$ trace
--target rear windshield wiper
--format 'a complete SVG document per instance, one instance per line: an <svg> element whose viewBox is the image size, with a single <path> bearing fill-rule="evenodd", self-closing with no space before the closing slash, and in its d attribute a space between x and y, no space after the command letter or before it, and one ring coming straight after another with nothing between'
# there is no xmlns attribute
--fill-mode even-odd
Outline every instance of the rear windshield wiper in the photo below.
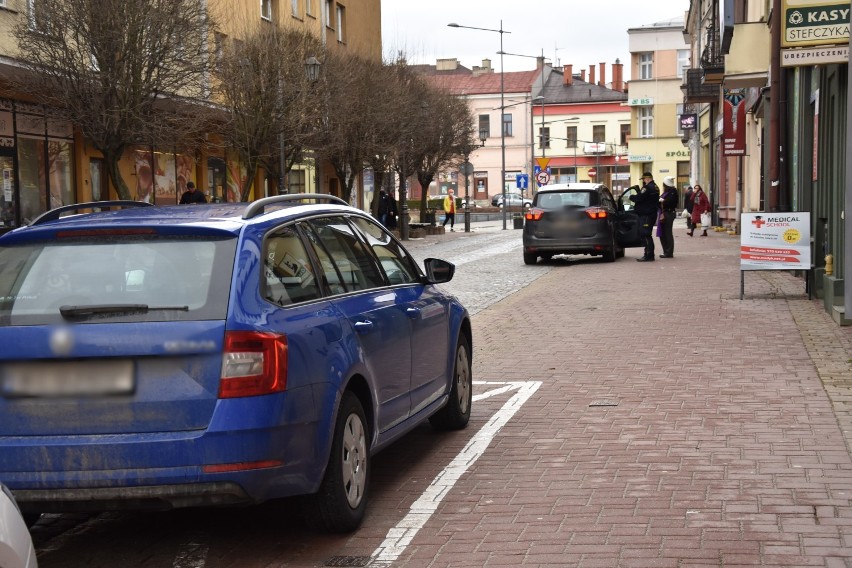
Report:
<svg viewBox="0 0 852 568"><path fill-rule="evenodd" d="M59 311L64 318L82 318L103 315L158 311L164 310L169 311L188 311L190 306L150 306L146 304L101 304L97 305L66 305L60 306Z"/></svg>

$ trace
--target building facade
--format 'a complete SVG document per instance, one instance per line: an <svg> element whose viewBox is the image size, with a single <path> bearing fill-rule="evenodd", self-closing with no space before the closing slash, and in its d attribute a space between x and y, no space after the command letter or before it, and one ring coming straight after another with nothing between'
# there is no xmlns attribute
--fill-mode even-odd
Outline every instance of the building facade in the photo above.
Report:
<svg viewBox="0 0 852 568"><path fill-rule="evenodd" d="M848 2L822 0L691 0L683 32L695 57L683 86L684 103L697 111L700 126L689 141L701 148L699 166L715 178L714 221L738 233L741 212L809 213L812 269L800 273L807 289L823 300L827 312L840 324L848 324L852 306L852 282L847 273L852 267L852 226L844 214L852 205L852 186L848 172L850 78L848 68L850 11Z"/></svg>
<svg viewBox="0 0 852 568"><path fill-rule="evenodd" d="M55 120L51 109L35 104L23 94L13 90L10 78L22 72L22 63L12 31L20 21L32 21L39 8L39 0L0 0L0 169L4 189L0 196L0 229L7 230L26 223L44 211L67 204L114 198L116 190L108 183L103 157L86 142L76 125ZM219 31L208 40L212 57L225 42L237 41L255 26L279 26L303 29L321 38L327 48L349 50L376 61L381 59L380 0L237 0L226 3L210 3L211 16L222 24ZM234 152L212 138L209 145L182 152L171 148L157 148L140 145L126 152L119 164L120 174L133 192L133 198L166 204L176 203L187 182L192 180L211 200L236 201L247 181L246 169ZM290 191L327 191L335 185L331 168L320 168L314 172L312 162L293 168L289 180ZM261 170L254 184L253 198L260 197L275 190L276 183ZM359 187L359 206L366 202Z"/></svg>
<svg viewBox="0 0 852 568"><path fill-rule="evenodd" d="M690 55L689 46L683 36L683 18L674 18L667 21L653 23L628 30L630 55L631 78L628 85L628 105L631 111L631 128L633 133L629 143L629 157L631 178L639 180L644 172L651 172L659 184L663 177L671 176L676 178L679 192L694 183L702 183L705 189L713 190L709 180L703 177L705 173L691 160L693 151L688 145L684 145L685 132L679 118L684 113L681 86L685 72L689 67Z"/></svg>

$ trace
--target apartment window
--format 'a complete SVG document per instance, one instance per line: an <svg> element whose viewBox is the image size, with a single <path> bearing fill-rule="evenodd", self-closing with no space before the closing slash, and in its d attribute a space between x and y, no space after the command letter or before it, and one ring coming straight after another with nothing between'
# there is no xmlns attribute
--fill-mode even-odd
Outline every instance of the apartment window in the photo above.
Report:
<svg viewBox="0 0 852 568"><path fill-rule="evenodd" d="M593 142L598 143L604 143L606 139L606 125L593 125Z"/></svg>
<svg viewBox="0 0 852 568"><path fill-rule="evenodd" d="M334 5L334 0L325 0L325 27L333 29L333 23L332 16Z"/></svg>
<svg viewBox="0 0 852 568"><path fill-rule="evenodd" d="M292 15L297 18L300 18L301 16L300 10L299 3L300 0L291 0L291 3Z"/></svg>
<svg viewBox="0 0 852 568"><path fill-rule="evenodd" d="M291 170L288 174L288 189L289 193L306 193L306 178L304 170Z"/></svg>
<svg viewBox="0 0 852 568"><path fill-rule="evenodd" d="M690 68L690 54L689 50L678 50L677 75L680 79L685 75L685 70Z"/></svg>
<svg viewBox="0 0 852 568"><path fill-rule="evenodd" d="M37 0L28 0L29 18L29 25L30 29L44 32L48 32L50 28L50 14L48 8L44 2L40 2Z"/></svg>
<svg viewBox="0 0 852 568"><path fill-rule="evenodd" d="M336 16L337 34L337 38L338 42L345 42L345 7L339 4L336 7Z"/></svg>
<svg viewBox="0 0 852 568"><path fill-rule="evenodd" d="M550 127L544 127L539 129L539 148L550 148Z"/></svg>
<svg viewBox="0 0 852 568"><path fill-rule="evenodd" d="M647 106L639 107L638 115L640 134L640 138L648 138L653 137L653 107Z"/></svg>
<svg viewBox="0 0 852 568"><path fill-rule="evenodd" d="M566 146L569 148L577 146L577 126L568 126L566 130Z"/></svg>
<svg viewBox="0 0 852 568"><path fill-rule="evenodd" d="M620 146L627 146L630 138L631 130L630 124L620 124Z"/></svg>
<svg viewBox="0 0 852 568"><path fill-rule="evenodd" d="M307 16L313 17L314 15L313 4L314 0L306 0L305 5L305 12Z"/></svg>
<svg viewBox="0 0 852 568"><path fill-rule="evenodd" d="M511 137L513 132L512 127L512 115L506 112L503 116L503 135L507 137Z"/></svg>
<svg viewBox="0 0 852 568"><path fill-rule="evenodd" d="M479 115L479 133L485 132L485 136L486 138L490 137L490 116L486 114L487 115Z"/></svg>
<svg viewBox="0 0 852 568"><path fill-rule="evenodd" d="M639 65L639 69L640 79L653 79L653 53L651 52L640 53Z"/></svg>
<svg viewBox="0 0 852 568"><path fill-rule="evenodd" d="M272 0L261 0L260 4L261 14L261 18L271 21L272 17Z"/></svg>
<svg viewBox="0 0 852 568"><path fill-rule="evenodd" d="M214 49L215 65L217 70L221 70L221 67L224 56L226 37L225 35L217 32L218 33L214 33Z"/></svg>
<svg viewBox="0 0 852 568"><path fill-rule="evenodd" d="M6 0L0 0L0 7L7 7L7 5Z"/></svg>

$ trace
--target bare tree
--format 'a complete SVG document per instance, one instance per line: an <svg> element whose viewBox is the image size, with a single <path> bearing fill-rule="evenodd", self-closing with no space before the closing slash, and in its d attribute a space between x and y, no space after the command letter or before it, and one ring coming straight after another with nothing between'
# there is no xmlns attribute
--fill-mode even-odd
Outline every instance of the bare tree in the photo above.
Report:
<svg viewBox="0 0 852 568"><path fill-rule="evenodd" d="M413 149L413 157L418 181L423 189L420 206L421 219L426 214L428 189L438 172L461 163L465 148L476 145L474 121L466 101L444 92L425 89L420 106L419 126Z"/></svg>
<svg viewBox="0 0 852 568"><path fill-rule="evenodd" d="M119 173L118 164L127 148L138 143L173 146L192 138L198 132L192 112L185 110L192 100L207 96L209 64L208 41L215 27L207 12L206 4L198 0L39 0L33 4L35 11L21 21L14 31L24 65L29 72L16 87L52 109L57 117L72 122L104 157L108 175L120 198L131 199L130 189Z"/></svg>
<svg viewBox="0 0 852 568"><path fill-rule="evenodd" d="M272 26L263 26L245 34L243 41L224 46L216 71L218 87L228 114L223 130L224 138L246 161L249 181L242 191L241 200L247 200L259 167L278 176L280 181L303 158L305 146L314 132L318 115L309 108L315 98L314 89L306 75L305 60L310 57L325 58L322 47L318 39L304 32Z"/></svg>
<svg viewBox="0 0 852 568"><path fill-rule="evenodd" d="M328 55L324 64L319 98L320 108L319 112L320 120L313 143L315 150L331 164L337 177L342 183L342 199L351 201L355 181L383 144L376 136L375 124L385 112L383 91L385 86L382 80L383 75L381 63L371 62L347 51Z"/></svg>

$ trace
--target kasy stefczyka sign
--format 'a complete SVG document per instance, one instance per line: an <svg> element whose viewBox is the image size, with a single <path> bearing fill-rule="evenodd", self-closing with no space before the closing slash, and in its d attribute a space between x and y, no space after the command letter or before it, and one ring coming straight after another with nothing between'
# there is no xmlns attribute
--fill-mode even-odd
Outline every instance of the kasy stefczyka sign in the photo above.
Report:
<svg viewBox="0 0 852 568"><path fill-rule="evenodd" d="M850 42L850 3L833 0L782 0L782 31L782 47L795 47L817 45L842 44Z"/></svg>

